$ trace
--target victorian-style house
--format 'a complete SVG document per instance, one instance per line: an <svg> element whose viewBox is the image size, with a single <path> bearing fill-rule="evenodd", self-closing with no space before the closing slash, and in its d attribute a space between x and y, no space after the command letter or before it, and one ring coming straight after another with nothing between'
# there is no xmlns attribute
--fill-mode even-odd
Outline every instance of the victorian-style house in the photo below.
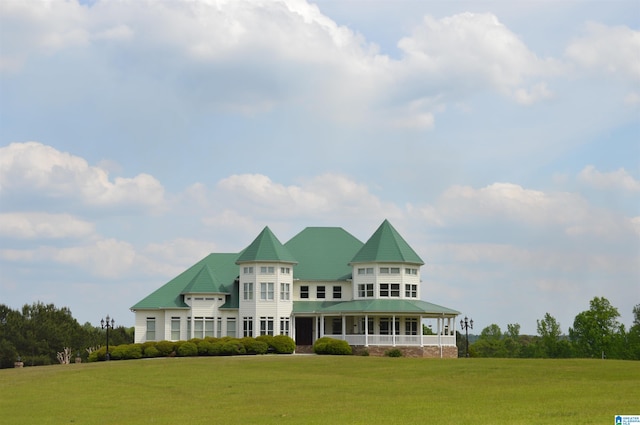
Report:
<svg viewBox="0 0 640 425"><path fill-rule="evenodd" d="M283 245L267 226L241 253L211 253L130 308L135 314L135 342L158 340L184 340L194 338L231 336L236 337L285 334L294 338L298 352L308 351L315 340L324 336L345 340L357 350L367 349L373 354L380 354L391 348L398 348L413 356L434 357L456 357L455 318L460 312L422 300L421 289L421 266L425 263L386 219L365 244L339 227L308 227ZM423 322L432 323L430 335L423 334Z"/></svg>

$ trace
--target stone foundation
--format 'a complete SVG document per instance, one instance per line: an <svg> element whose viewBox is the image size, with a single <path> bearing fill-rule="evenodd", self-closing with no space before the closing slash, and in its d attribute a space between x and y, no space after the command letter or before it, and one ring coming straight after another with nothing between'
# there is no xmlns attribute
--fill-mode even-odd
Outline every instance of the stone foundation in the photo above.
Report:
<svg viewBox="0 0 640 425"><path fill-rule="evenodd" d="M311 345L297 345L295 349L295 353L298 354L312 354L313 352L313 346Z"/></svg>
<svg viewBox="0 0 640 425"><path fill-rule="evenodd" d="M441 358L440 347L436 346L426 346L422 347L416 346L398 346L394 347L388 346L371 346L367 347L361 346L351 346L354 355L362 355L366 352L368 352L370 356L376 356L383 357L388 350L397 349L401 351L404 357L421 358ZM458 358L458 351L456 346L442 346L442 358ZM297 354L313 354L313 345L297 345L295 352Z"/></svg>
<svg viewBox="0 0 640 425"><path fill-rule="evenodd" d="M361 346L352 346L354 355L361 355L366 352L368 352L370 356L384 356L388 350L397 349L401 351L404 357L421 358L448 358L458 358L458 351L456 346L442 346L442 356L439 346L426 346L422 347L416 346L398 346L394 347L384 346L371 346L367 347Z"/></svg>

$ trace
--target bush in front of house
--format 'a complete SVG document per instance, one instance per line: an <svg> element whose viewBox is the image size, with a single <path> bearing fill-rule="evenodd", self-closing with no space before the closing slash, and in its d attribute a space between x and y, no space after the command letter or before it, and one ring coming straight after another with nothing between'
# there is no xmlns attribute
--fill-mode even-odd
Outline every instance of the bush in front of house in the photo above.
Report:
<svg viewBox="0 0 640 425"><path fill-rule="evenodd" d="M229 356L246 354L246 350L244 346L240 340L236 339L233 339L223 343L220 355Z"/></svg>
<svg viewBox="0 0 640 425"><path fill-rule="evenodd" d="M384 356L389 357L403 357L403 355L402 351L396 348L395 349L391 349L387 350L384 352Z"/></svg>
<svg viewBox="0 0 640 425"><path fill-rule="evenodd" d="M156 348L159 352L159 356L165 357L171 355L175 348L175 344L174 342L163 340L165 341L158 341L155 345Z"/></svg>
<svg viewBox="0 0 640 425"><path fill-rule="evenodd" d="M336 339L328 337L323 337L315 341L313 349L316 354L341 355L352 355L352 349L346 341Z"/></svg>
<svg viewBox="0 0 640 425"><path fill-rule="evenodd" d="M249 337L245 337L240 340L244 346L246 354L254 354L252 355L261 354L266 354L270 346L265 342Z"/></svg>
<svg viewBox="0 0 640 425"><path fill-rule="evenodd" d="M197 345L193 342L189 341L180 343L176 351L177 355L183 357L193 356L197 356L198 354L198 349Z"/></svg>
<svg viewBox="0 0 640 425"><path fill-rule="evenodd" d="M294 340L290 337L286 335L278 335L273 337L272 343L272 347L276 353L281 354L292 354L295 350L296 345Z"/></svg>
<svg viewBox="0 0 640 425"><path fill-rule="evenodd" d="M271 352L275 351L273 345L274 336L270 335L261 335L254 338L258 341L260 341L266 343L270 349L267 351Z"/></svg>
<svg viewBox="0 0 640 425"><path fill-rule="evenodd" d="M155 346L156 345L148 345L150 346L143 347L143 357L148 358L153 358L158 357L160 356L160 352L158 350Z"/></svg>

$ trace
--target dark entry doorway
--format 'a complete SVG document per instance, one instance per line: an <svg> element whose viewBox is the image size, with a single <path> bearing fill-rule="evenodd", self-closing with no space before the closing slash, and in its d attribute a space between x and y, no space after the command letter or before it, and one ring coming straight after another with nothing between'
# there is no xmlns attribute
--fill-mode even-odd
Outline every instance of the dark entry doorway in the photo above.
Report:
<svg viewBox="0 0 640 425"><path fill-rule="evenodd" d="M295 337L296 345L313 345L313 317L295 317Z"/></svg>

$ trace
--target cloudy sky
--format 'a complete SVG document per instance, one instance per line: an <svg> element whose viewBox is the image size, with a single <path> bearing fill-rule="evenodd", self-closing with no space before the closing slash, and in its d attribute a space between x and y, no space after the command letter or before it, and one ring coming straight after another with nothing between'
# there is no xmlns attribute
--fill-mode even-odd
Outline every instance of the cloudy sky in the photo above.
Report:
<svg viewBox="0 0 640 425"><path fill-rule="evenodd" d="M0 302L15 308L37 301L69 307L81 324L111 314L119 325L132 326L135 318L129 307L210 252L236 252L246 247L267 224L283 243L307 226L340 226L364 242L386 217L424 259L422 299L459 310L473 318L478 332L490 324L520 323L523 333L536 333L536 323L547 311L559 320L563 333L594 296L605 296L618 309L627 328L632 322L631 308L640 302L640 13L638 1L491 1L199 0L39 1L1 0L0 5Z"/></svg>

